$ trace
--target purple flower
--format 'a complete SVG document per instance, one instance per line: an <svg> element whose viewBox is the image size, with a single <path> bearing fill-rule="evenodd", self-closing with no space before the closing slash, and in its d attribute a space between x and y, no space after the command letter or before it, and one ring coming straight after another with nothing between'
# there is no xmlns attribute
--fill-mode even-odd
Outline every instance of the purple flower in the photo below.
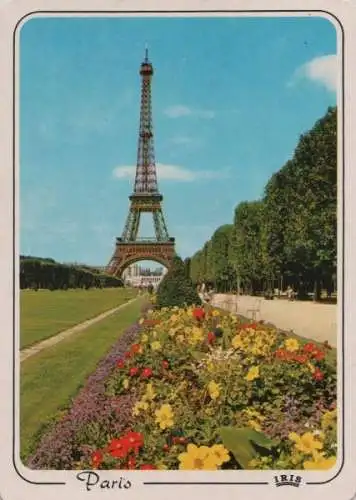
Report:
<svg viewBox="0 0 356 500"><path fill-rule="evenodd" d="M120 434L130 423L132 407L135 399L133 395L116 397L111 397L105 394L105 383L115 368L117 360L123 358L124 354L135 340L140 330L139 324L135 324L126 330L112 347L109 352L98 364L93 374L88 377L84 386L73 400L70 408L64 417L47 433L43 436L35 452L29 458L26 465L33 469L57 469L70 470L75 468L74 463L83 460L88 461L93 446L97 445L97 439L107 439L107 436ZM151 306L147 305L143 313Z"/></svg>

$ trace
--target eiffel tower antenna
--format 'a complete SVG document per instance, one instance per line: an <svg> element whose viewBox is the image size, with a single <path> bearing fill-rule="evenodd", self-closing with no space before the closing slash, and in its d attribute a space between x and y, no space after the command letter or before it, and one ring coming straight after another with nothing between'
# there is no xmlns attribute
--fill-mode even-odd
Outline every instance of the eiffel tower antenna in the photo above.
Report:
<svg viewBox="0 0 356 500"><path fill-rule="evenodd" d="M151 89L152 78L154 73L153 67L148 58L148 48L146 43L144 61L140 64L141 88L141 97L140 116L136 171L133 189L133 193L129 197L130 204L129 211L121 238L117 238L116 248L107 269L111 274L120 275L127 266L138 260L153 260L169 267L175 254L175 239L169 236L162 208L163 197L158 188L154 149L154 138L152 118ZM155 237L150 239L138 239L138 232L142 213L151 213L153 218Z"/></svg>

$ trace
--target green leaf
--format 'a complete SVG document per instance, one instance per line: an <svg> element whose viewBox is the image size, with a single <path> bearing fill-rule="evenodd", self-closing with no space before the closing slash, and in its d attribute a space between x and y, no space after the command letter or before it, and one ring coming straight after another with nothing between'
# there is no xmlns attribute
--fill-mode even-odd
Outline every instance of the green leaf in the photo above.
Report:
<svg viewBox="0 0 356 500"><path fill-rule="evenodd" d="M191 351L191 356L194 358L199 361L205 357L206 355L205 353L197 351Z"/></svg>
<svg viewBox="0 0 356 500"><path fill-rule="evenodd" d="M274 441L269 439L265 435L250 428L223 427L219 429L219 433L224 445L234 456L242 468L246 469L250 460L251 460L258 454L254 445L255 444L261 447L270 450L278 444Z"/></svg>

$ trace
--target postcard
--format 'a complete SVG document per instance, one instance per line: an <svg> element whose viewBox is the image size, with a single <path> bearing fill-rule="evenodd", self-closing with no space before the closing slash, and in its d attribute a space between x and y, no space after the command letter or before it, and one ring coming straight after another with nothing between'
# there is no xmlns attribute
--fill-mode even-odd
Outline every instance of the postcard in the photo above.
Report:
<svg viewBox="0 0 356 500"><path fill-rule="evenodd" d="M0 498L37 498L159 498L281 498L350 499L356 494L354 413L356 401L351 385L354 372L353 297L356 292L353 250L353 161L354 72L351 46L355 38L356 7L352 1L177 2L168 6L158 2L98 1L46 2L33 0L5 2L0 6L1 121L1 295L3 327L1 375L2 402Z"/></svg>

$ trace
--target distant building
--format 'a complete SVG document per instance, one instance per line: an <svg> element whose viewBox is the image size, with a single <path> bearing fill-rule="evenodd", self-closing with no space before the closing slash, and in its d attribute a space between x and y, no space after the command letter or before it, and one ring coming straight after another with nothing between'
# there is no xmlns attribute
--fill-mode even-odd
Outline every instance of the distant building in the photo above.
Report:
<svg viewBox="0 0 356 500"><path fill-rule="evenodd" d="M142 286L147 287L150 283L156 288L167 272L167 268L160 267L152 271L148 268L141 267L137 264L133 264L125 269L122 276L126 284L136 287Z"/></svg>

